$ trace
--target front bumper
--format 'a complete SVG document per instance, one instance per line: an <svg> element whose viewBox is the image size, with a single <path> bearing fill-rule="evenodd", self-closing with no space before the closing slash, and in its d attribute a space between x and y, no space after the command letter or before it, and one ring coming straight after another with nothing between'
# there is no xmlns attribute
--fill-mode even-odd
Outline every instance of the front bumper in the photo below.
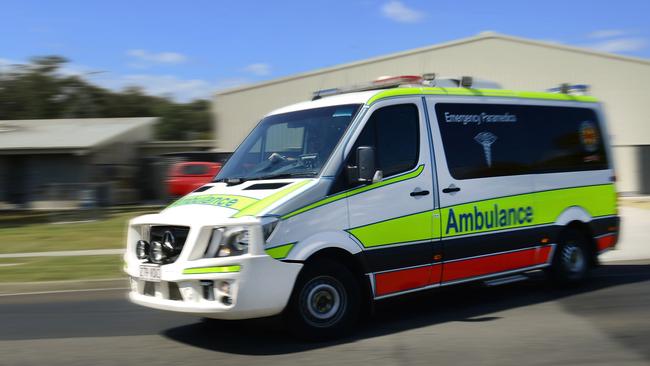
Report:
<svg viewBox="0 0 650 366"><path fill-rule="evenodd" d="M287 263L276 260L266 255L253 256L245 255L240 257L224 258L215 258L178 262L172 264L161 266L161 282L148 282L138 278L140 262L130 263L126 269L130 277L131 285L130 300L137 304L157 309L196 314L205 317L221 319L240 319L261 317L279 314L287 304L297 276L302 267L301 263ZM188 268L212 268L216 267L233 269L238 267L238 272L187 274L182 273ZM221 286L224 282L228 282L229 292L223 292Z"/></svg>
<svg viewBox="0 0 650 366"><path fill-rule="evenodd" d="M232 209L202 205L188 205L165 209L161 214L140 216L130 221L127 237L127 249L124 257L126 265L125 270L131 280L131 290L129 297L134 303L157 309L196 314L200 316L223 319L240 319L269 316L280 313L288 302L302 264L282 262L267 255L265 249L265 240L262 229L263 219L251 217L234 218L222 217L232 215ZM140 268L143 262L136 257L135 245L139 239L149 240L148 230L153 225L190 227L181 252L175 262L160 266L160 282L145 281L140 276ZM214 227L246 226L249 231L249 249L247 254L227 257L206 257L206 252ZM229 286L228 294L221 290L224 281Z"/></svg>

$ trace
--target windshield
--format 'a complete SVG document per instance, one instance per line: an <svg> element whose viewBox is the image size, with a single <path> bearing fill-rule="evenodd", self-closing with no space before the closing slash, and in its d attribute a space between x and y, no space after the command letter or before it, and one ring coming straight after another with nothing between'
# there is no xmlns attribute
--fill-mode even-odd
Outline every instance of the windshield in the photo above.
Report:
<svg viewBox="0 0 650 366"><path fill-rule="evenodd" d="M312 177L318 175L320 171L358 110L361 105L355 104L319 108L274 115L264 118L238 148L216 177L216 181L241 181L253 179L265 179L291 177Z"/></svg>

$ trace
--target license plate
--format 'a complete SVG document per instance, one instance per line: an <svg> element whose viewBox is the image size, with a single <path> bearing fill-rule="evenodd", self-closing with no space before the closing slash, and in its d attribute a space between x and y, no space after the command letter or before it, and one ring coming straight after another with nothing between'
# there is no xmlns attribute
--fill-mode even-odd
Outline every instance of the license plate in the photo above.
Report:
<svg viewBox="0 0 650 366"><path fill-rule="evenodd" d="M141 265L140 268L140 277L142 280L156 282L160 282L161 278L161 275L160 266L154 265Z"/></svg>

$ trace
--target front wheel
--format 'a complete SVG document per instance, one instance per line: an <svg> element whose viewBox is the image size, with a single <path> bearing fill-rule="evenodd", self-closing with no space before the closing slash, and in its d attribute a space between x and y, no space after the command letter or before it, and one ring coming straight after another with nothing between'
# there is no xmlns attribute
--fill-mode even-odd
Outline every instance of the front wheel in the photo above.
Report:
<svg viewBox="0 0 650 366"><path fill-rule="evenodd" d="M555 253L550 271L550 275L555 282L561 285L570 285L577 284L585 280L588 276L590 268L590 251L588 243L588 238L581 231L574 229L568 229L562 236Z"/></svg>
<svg viewBox="0 0 650 366"><path fill-rule="evenodd" d="M360 305L360 290L358 282L350 270L338 263L330 260L318 260L307 265L299 276L285 314L290 330L299 338L311 340L318 340L338 337L344 335L350 331L357 321Z"/></svg>

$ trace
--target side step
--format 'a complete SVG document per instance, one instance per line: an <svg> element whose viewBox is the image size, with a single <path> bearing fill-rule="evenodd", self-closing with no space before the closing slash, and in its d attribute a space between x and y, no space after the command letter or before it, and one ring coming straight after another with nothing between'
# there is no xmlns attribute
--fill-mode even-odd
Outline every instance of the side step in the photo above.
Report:
<svg viewBox="0 0 650 366"><path fill-rule="evenodd" d="M528 278L527 276L519 274L515 275L514 275L506 277L502 277L490 280L484 281L484 284L489 287L501 285L527 280Z"/></svg>

